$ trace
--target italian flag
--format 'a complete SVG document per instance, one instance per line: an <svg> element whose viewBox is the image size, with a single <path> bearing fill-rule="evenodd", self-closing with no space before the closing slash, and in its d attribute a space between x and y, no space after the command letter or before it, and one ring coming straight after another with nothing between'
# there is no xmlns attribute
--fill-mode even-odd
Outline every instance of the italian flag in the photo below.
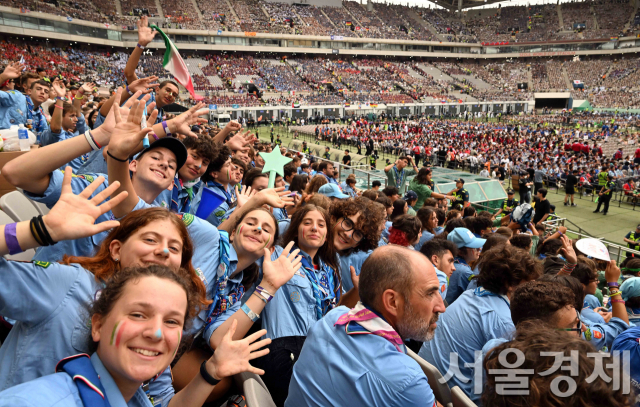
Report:
<svg viewBox="0 0 640 407"><path fill-rule="evenodd" d="M177 48L164 32L155 25L150 25L151 28L159 32L165 43L166 50L164 55L163 64L164 68L170 72L175 77L176 81L186 88L189 92L192 98L196 100L202 100L203 97L195 93L192 80L185 63L179 53Z"/></svg>

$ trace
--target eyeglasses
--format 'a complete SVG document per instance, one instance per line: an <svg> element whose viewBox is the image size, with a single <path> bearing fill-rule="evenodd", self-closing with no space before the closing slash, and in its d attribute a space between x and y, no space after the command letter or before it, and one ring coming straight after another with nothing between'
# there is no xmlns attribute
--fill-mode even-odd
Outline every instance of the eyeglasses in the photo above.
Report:
<svg viewBox="0 0 640 407"><path fill-rule="evenodd" d="M577 326L576 328L561 328L556 330L565 331L574 331L578 333L579 336L582 332L582 323L580 319L580 314L576 309L577 319L578 319Z"/></svg>
<svg viewBox="0 0 640 407"><path fill-rule="evenodd" d="M364 235L362 231L355 229L355 225L353 221L351 219L347 218L343 218L341 222L340 223L341 228L346 232L353 230L352 237L353 240L357 243L359 243L364 237Z"/></svg>

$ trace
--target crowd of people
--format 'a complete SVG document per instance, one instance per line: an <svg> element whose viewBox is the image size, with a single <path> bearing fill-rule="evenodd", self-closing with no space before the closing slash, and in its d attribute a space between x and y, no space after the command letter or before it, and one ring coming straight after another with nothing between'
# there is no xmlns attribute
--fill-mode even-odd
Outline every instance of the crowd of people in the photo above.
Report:
<svg viewBox="0 0 640 407"><path fill-rule="evenodd" d="M488 406L554 405L635 406L640 376L640 261L632 251L621 264L568 238L566 229L546 223L554 218L546 185L562 180L570 206L577 187L590 186L605 214L617 181L626 181L628 195L639 196L630 178L640 179L640 147L631 157L620 148L611 158L604 154L608 143L639 145L638 116L617 114L497 115L497 122L474 120L467 111L456 118L417 117L411 120L354 118L342 127L318 124L315 135L347 148L340 164L353 165L349 149L366 154L373 168L382 150L398 155L384 166L385 185L376 180L359 190L355 175L342 180L329 151L320 157L312 155L305 141L299 151L285 149L279 140L261 141L234 120L223 128L207 123L205 103L197 103L177 116L164 110L180 96L177 82L147 74L154 64L144 65L143 50L155 36L144 18L139 22L138 43L120 69L125 84L103 96L97 91L91 55L75 53L76 63L57 62L42 70L22 63L16 49L0 75L0 129L22 124L35 134L39 146L4 163L1 175L28 198L47 207L46 214L5 224L0 235L0 406L88 406L107 405L196 407L244 402L232 376L247 372L259 376L276 406L446 405L440 385L427 379L420 365L428 363L473 402ZM471 172L500 179L518 174L520 201L511 189L497 213L474 209L462 177L450 191L437 192L432 176L437 165L455 168L467 165ZM246 57L211 59L221 77L232 79L239 68L246 75L261 65ZM406 67L369 60L363 66L397 79L410 73ZM624 236L630 250L640 250L640 224ZM250 104L249 95L234 93L226 103ZM31 262L7 259L35 248ZM505 383L520 384L518 395L505 392ZM386 93L389 103L407 95ZM350 69L338 61L334 69ZM100 56L120 60L121 54Z"/></svg>
<svg viewBox="0 0 640 407"><path fill-rule="evenodd" d="M377 3L369 10L366 5L353 1L344 1L341 7L330 6L292 5L261 0L242 0L206 2L199 0L195 4L189 0L171 1L161 0L162 16L153 0L121 0L122 14L118 14L115 1L78 0L70 2L49 3L31 0L22 3L11 0L0 0L1 5L64 16L71 18L130 27L134 25L135 18L143 9L150 17L159 16L165 18L161 25L166 28L257 32L279 34L312 35L450 42L544 41L605 38L621 35L634 35L635 23L625 32L625 24L630 19L633 8L628 0L600 0L592 3L576 2L561 3L561 11L554 5L517 6L497 8L490 13L467 11L462 15L447 10ZM559 12L562 12L564 27L559 26Z"/></svg>

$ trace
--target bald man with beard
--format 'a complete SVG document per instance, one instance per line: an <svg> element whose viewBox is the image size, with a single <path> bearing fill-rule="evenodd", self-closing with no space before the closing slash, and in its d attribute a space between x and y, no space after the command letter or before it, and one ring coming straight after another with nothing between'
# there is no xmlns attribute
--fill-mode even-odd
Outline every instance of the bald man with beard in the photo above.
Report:
<svg viewBox="0 0 640 407"><path fill-rule="evenodd" d="M361 301L352 309L342 306L334 309L312 327L294 369L285 407L308 406L337 406L362 407L396 405L419 406L436 406L435 397L426 377L417 362L406 354L405 341L411 339L423 342L433 339L439 315L446 310L439 292L440 285L435 271L430 261L421 253L397 246L378 247L364 262L358 282L354 282L359 291Z"/></svg>

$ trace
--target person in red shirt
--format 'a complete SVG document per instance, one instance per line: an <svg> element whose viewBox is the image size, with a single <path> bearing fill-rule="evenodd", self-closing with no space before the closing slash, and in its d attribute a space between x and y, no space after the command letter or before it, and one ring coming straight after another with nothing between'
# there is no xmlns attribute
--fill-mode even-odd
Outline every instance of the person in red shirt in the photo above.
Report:
<svg viewBox="0 0 640 407"><path fill-rule="evenodd" d="M635 150L634 163L636 164L640 164L640 147Z"/></svg>
<svg viewBox="0 0 640 407"><path fill-rule="evenodd" d="M572 152L573 150L574 154L578 154L581 150L582 148L582 144L578 141L577 140L573 143L572 148Z"/></svg>

